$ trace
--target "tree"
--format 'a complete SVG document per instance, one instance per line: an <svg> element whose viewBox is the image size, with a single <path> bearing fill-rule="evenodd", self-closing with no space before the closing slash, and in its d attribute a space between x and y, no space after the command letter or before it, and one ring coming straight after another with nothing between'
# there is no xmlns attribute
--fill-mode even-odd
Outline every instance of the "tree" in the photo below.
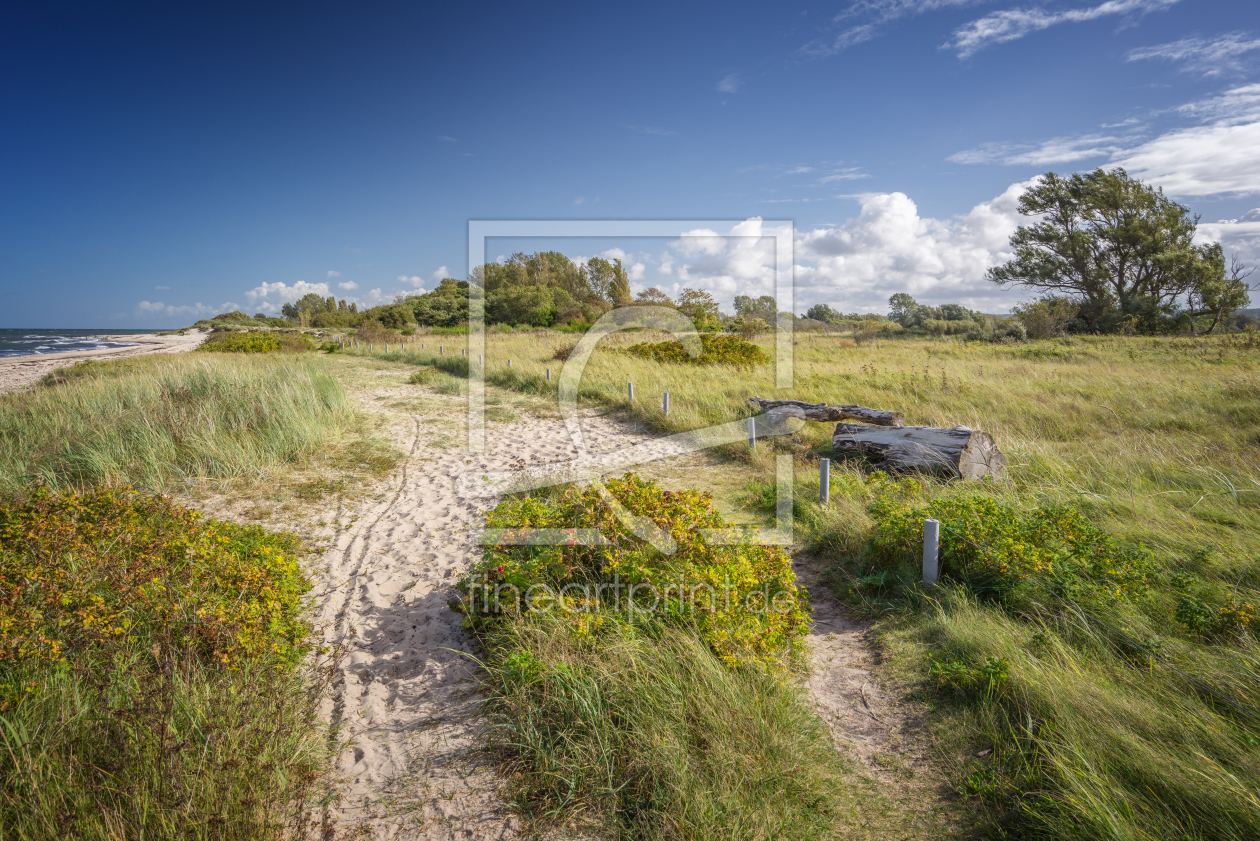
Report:
<svg viewBox="0 0 1260 841"><path fill-rule="evenodd" d="M1062 335L1070 324L1077 316L1080 307L1068 299L1060 297L1047 297L1039 301L1013 307L1013 313L1024 327L1029 338L1040 339L1050 338Z"/></svg>
<svg viewBox="0 0 1260 841"><path fill-rule="evenodd" d="M740 295L735 297L734 302L735 311L737 316L759 318L770 323L776 321L777 307L776 299L772 296L764 295L754 299L749 296Z"/></svg>
<svg viewBox="0 0 1260 841"><path fill-rule="evenodd" d="M1202 272L1191 285L1187 295L1187 307L1192 331L1194 327L1194 318L1198 316L1212 316L1211 324L1205 332L1210 335L1222 321L1228 321L1235 312L1245 307L1249 301L1250 287L1244 282L1253 270L1233 257L1228 273L1225 269L1223 249L1219 244L1211 244L1207 248Z"/></svg>
<svg viewBox="0 0 1260 841"><path fill-rule="evenodd" d="M656 287L652 287L636 295L633 303L637 305L648 305L674 307L674 303L669 296Z"/></svg>
<svg viewBox="0 0 1260 841"><path fill-rule="evenodd" d="M1123 169L1101 170L1064 177L1050 172L1019 198L1019 213L1040 219L1032 225L1019 227L1010 241L1016 255L1010 262L989 269L987 279L1004 286L1018 284L1052 295L1068 295L1082 300L1081 315L1091 329L1106 329L1127 317L1140 320L1149 328L1159 317L1171 314L1178 298L1189 291L1205 270L1203 264L1211 255L1192 243L1198 220L1183 206L1165 197L1161 191L1130 177Z"/></svg>
<svg viewBox="0 0 1260 841"><path fill-rule="evenodd" d="M588 287L593 295L614 307L621 307L631 304L631 295L628 276L619 259L611 261L595 256L587 262L585 269Z"/></svg>
<svg viewBox="0 0 1260 841"><path fill-rule="evenodd" d="M831 325L838 324L842 321L844 317L842 313L835 310L825 303L821 303L813 306L806 311L806 318L816 320Z"/></svg>
<svg viewBox="0 0 1260 841"><path fill-rule="evenodd" d="M910 294L902 292L889 297L889 318L905 327L910 327L914 325L920 306Z"/></svg>
<svg viewBox="0 0 1260 841"><path fill-rule="evenodd" d="M697 330L704 331L710 331L718 329L722 323L718 303L708 292L689 288L684 288L679 296L677 307L682 313L692 320Z"/></svg>

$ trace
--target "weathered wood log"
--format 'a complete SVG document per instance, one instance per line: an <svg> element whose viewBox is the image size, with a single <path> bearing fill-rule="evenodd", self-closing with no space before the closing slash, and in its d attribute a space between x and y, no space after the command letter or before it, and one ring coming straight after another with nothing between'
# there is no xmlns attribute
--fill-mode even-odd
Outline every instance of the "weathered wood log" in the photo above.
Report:
<svg viewBox="0 0 1260 841"><path fill-rule="evenodd" d="M831 422L846 420L854 420L885 427L904 427L904 416L899 412L892 412L851 405L831 406L824 404L810 404L802 401L788 400L775 401L752 397L749 402L756 405L763 411L809 420Z"/></svg>
<svg viewBox="0 0 1260 841"><path fill-rule="evenodd" d="M1006 460L988 433L961 426L950 429L923 427L884 428L859 424L838 423L833 438L833 448L838 452L856 452L880 458L879 468L897 471L949 471L965 480L976 480L988 477L999 479L1006 476Z"/></svg>

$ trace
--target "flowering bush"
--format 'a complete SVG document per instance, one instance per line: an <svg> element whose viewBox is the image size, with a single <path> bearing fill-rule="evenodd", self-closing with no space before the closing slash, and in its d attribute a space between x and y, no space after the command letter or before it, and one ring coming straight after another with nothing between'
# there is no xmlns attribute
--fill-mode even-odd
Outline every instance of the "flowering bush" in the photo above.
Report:
<svg viewBox="0 0 1260 841"><path fill-rule="evenodd" d="M725 365L748 367L769 362L769 357L760 347L736 336L704 333L699 336L703 351L698 358L690 356L680 341L672 341L657 343L640 343L627 348L626 352L634 356L659 362L685 363L696 365Z"/></svg>
<svg viewBox="0 0 1260 841"><path fill-rule="evenodd" d="M663 490L653 482L628 473L624 478L606 482L609 493L634 516L645 517L674 541L677 551L667 555L631 532L595 487L570 487L557 497L527 497L505 500L487 518L488 529L507 529L507 537L520 537L519 529L549 529L563 545L500 545L487 547L482 560L458 585L465 598L462 606L475 628L534 611L550 611L563 616L577 636L590 636L649 616L696 628L702 638L727 664L783 665L800 647L808 626L807 603L796 585L789 555L780 547L750 543L719 547L706 542L700 530L727 528L707 493ZM586 529L597 530L604 540L583 542Z"/></svg>
<svg viewBox="0 0 1260 841"><path fill-rule="evenodd" d="M295 352L311 352L317 349L313 342L302 335L251 331L215 334L198 348L203 351L248 353Z"/></svg>
<svg viewBox="0 0 1260 841"><path fill-rule="evenodd" d="M1021 511L980 494L938 499L925 506L914 507L894 497L882 497L870 507L876 524L869 546L868 558L875 566L890 566L921 554L924 519L931 518L941 521L939 559L942 574L963 578L988 578L1011 585L1025 576L1034 575L1062 582L1085 581L1098 585L1111 598L1122 599L1145 590L1158 567L1145 548L1121 548L1107 532L1094 525L1076 507L1057 506Z"/></svg>
<svg viewBox="0 0 1260 841"><path fill-rule="evenodd" d="M294 663L306 650L309 628L300 620L301 596L309 587L298 566L296 539L251 527L206 520L159 497L147 497L125 490L101 490L83 494L37 492L26 501L0 504L0 668L30 660L62 662L79 652L125 642L127 637L157 640L161 646L192 650L229 666L239 658L268 653Z"/></svg>

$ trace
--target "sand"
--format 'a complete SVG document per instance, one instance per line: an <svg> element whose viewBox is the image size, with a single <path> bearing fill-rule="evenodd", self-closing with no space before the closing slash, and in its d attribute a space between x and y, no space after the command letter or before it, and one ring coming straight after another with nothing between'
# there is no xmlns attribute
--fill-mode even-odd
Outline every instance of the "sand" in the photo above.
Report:
<svg viewBox="0 0 1260 841"><path fill-rule="evenodd" d="M193 328L185 335L160 336L152 334L118 335L94 337L103 340L135 342L135 346L0 358L0 393L19 390L34 383L51 371L86 360L102 361L156 353L180 353L194 349L204 342L209 333Z"/></svg>

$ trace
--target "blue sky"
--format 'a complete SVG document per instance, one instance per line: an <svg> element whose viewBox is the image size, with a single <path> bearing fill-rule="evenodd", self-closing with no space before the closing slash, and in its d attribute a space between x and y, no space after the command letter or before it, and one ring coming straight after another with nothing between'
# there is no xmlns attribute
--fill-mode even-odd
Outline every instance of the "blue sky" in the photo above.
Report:
<svg viewBox="0 0 1260 841"><path fill-rule="evenodd" d="M287 4L41 4L8 11L0 40L0 327L176 326L233 305L253 313L314 289L370 305L466 272L468 219L730 219L730 228L678 226L714 240L562 242L571 256L622 253L640 285L709 287L721 299L768 292L770 280L727 235L784 234L762 219L793 223L797 311L822 300L845 310L881 310L893 291L1000 312L1023 297L982 280L1017 223L1018 186L1039 174L1122 164L1202 214L1201 233L1260 263L1260 126L1260 3L1192 0L862 0L856 3L563 5Z"/></svg>

